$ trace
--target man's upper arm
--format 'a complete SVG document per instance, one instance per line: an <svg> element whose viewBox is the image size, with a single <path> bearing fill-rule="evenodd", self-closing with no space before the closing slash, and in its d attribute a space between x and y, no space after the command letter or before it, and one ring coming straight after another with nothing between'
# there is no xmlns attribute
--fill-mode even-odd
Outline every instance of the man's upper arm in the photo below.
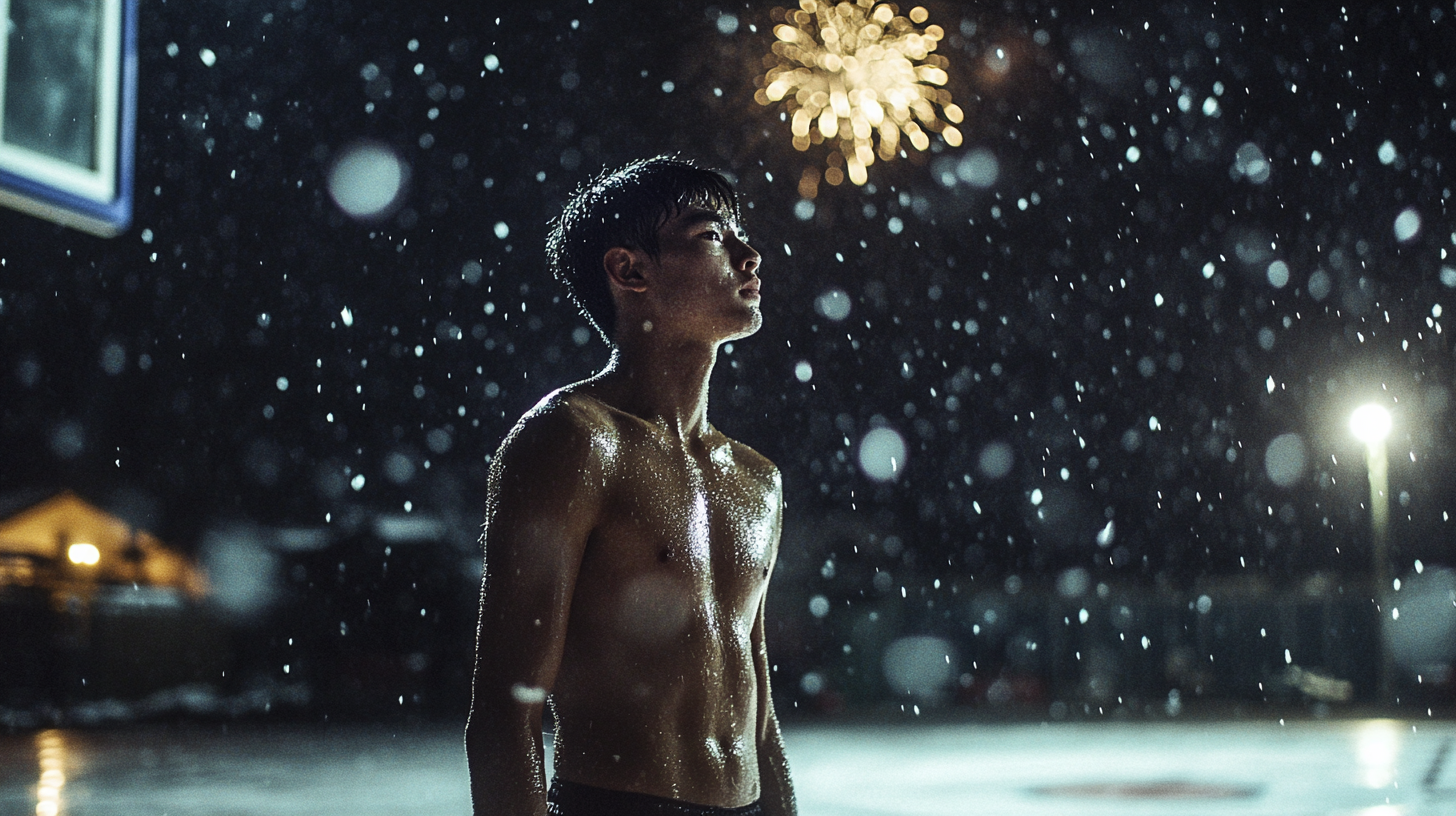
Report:
<svg viewBox="0 0 1456 816"><path fill-rule="evenodd" d="M552 688L559 665L572 594L585 545L598 517L602 499L602 463L593 451L591 426L579 409L561 402L532 413L508 437L491 467L483 540L485 553L480 623L477 641L476 705L505 704L508 693L519 703L537 702Z"/></svg>
<svg viewBox="0 0 1456 816"><path fill-rule="evenodd" d="M765 738L769 729L770 720L774 717L771 695L770 668L766 645L766 622L767 582L760 600L751 632L751 640L758 683L759 705L759 718L758 727L760 740ZM782 528L783 503L781 478L776 468L765 459L771 479L774 512L772 537L769 550L770 576L777 557Z"/></svg>

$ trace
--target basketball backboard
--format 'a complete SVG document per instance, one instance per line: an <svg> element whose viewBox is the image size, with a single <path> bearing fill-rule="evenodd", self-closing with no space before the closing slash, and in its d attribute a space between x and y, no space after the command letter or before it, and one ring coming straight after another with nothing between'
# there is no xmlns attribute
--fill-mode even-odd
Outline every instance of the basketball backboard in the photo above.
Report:
<svg viewBox="0 0 1456 816"><path fill-rule="evenodd" d="M131 222L136 96L136 0L0 0L0 19L6 20L6 36L0 39L0 204L96 235L113 236L125 230Z"/></svg>

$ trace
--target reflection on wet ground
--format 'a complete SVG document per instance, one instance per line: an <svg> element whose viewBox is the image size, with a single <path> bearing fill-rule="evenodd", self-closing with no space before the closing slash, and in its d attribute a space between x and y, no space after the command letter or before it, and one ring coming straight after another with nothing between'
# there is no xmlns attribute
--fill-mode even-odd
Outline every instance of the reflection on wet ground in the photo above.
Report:
<svg viewBox="0 0 1456 816"><path fill-rule="evenodd" d="M981 814L993 815L1238 814L1245 816L1396 816L1456 813L1456 769L1446 767L1447 753L1456 735L1456 724L1369 719L1279 724L1278 718L1265 722L1210 723L941 726L919 729L804 729L792 733L788 745L806 814L857 816Z"/></svg>
<svg viewBox="0 0 1456 816"><path fill-rule="evenodd" d="M1456 722L1361 720L1281 723L1275 720L1235 722L798 726L785 733L803 816L858 816L1184 814L1263 816L1420 816L1456 813ZM0 814L20 816L400 816L407 814L469 814L469 803L460 727L446 724L394 729L381 726L148 726L89 732L58 730L0 736Z"/></svg>

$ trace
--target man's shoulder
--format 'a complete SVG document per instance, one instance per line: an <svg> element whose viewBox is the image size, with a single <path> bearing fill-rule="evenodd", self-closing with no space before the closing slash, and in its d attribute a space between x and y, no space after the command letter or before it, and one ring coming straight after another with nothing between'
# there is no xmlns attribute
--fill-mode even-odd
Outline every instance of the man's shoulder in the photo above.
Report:
<svg viewBox="0 0 1456 816"><path fill-rule="evenodd" d="M735 466L741 473L755 479L771 483L775 486L779 485L781 481L779 470L771 460L748 445L725 435L723 437L729 445L732 452L732 459Z"/></svg>
<svg viewBox="0 0 1456 816"><path fill-rule="evenodd" d="M517 430L529 426L550 426L554 430L576 430L589 432L612 424L611 410L603 402L579 389L580 382L550 392L520 418L517 424Z"/></svg>
<svg viewBox="0 0 1456 816"><path fill-rule="evenodd" d="M520 418L502 443L502 453L514 450L530 451L533 459L538 455L550 455L564 466L576 466L593 457L595 450L601 447L604 437L614 436L613 422L608 409L602 403L567 386L552 392L544 397Z"/></svg>

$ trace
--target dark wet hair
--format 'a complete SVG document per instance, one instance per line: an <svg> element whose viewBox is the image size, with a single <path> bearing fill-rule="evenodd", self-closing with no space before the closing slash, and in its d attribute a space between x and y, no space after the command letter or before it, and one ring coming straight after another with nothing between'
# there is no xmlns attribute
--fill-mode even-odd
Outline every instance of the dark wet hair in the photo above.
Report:
<svg viewBox="0 0 1456 816"><path fill-rule="evenodd" d="M609 345L613 345L617 312L602 260L608 248L623 247L642 250L655 259L659 253L658 232L662 224L692 205L705 206L739 223L742 215L731 183L720 173L699 167L686 160L666 155L634 161L616 170L606 170L574 192L553 225L545 247L552 273L565 287L573 303Z"/></svg>

